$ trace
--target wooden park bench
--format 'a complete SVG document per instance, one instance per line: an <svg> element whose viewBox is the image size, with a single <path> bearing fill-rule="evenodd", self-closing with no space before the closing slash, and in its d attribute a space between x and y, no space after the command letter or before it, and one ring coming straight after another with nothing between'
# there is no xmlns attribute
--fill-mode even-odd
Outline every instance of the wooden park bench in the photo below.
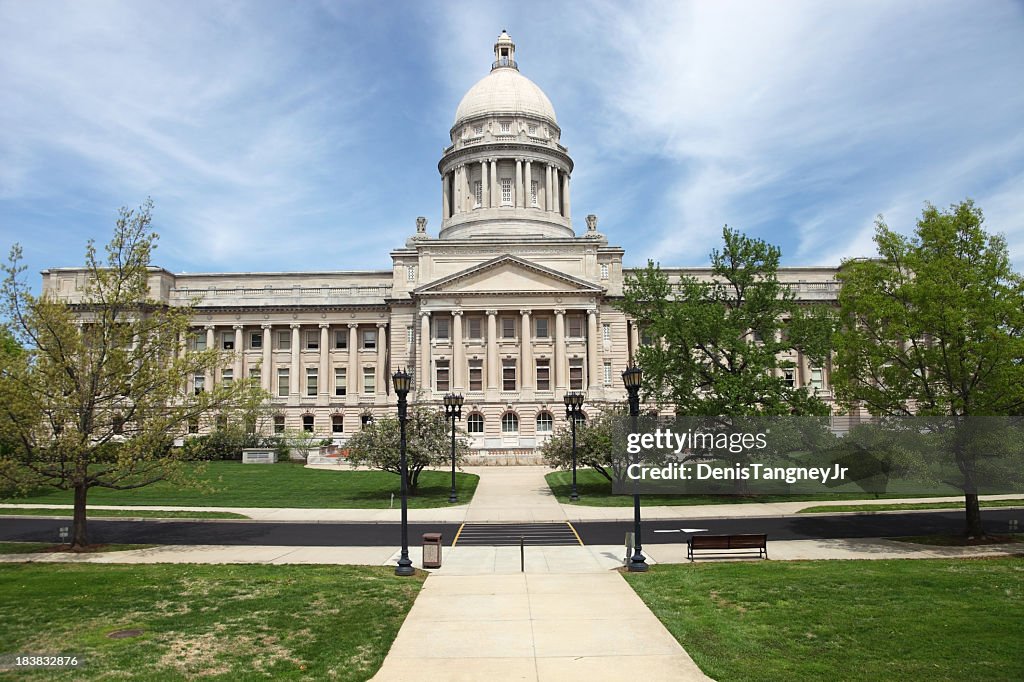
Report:
<svg viewBox="0 0 1024 682"><path fill-rule="evenodd" d="M768 559L767 550L767 534L708 535L698 535L691 536L687 543L688 549L688 559L694 562L694 550L707 550L716 554L732 550L745 550L750 553L757 549L759 558Z"/></svg>

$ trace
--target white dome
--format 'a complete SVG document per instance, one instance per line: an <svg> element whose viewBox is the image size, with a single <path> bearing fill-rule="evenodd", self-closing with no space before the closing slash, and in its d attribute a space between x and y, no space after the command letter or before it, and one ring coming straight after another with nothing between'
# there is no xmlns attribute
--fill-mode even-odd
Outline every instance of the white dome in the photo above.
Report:
<svg viewBox="0 0 1024 682"><path fill-rule="evenodd" d="M547 119L557 124L555 112L551 103L540 87L524 76L516 68L506 68L495 69L475 84L462 99L456 111L455 124L470 117L489 114L523 114Z"/></svg>

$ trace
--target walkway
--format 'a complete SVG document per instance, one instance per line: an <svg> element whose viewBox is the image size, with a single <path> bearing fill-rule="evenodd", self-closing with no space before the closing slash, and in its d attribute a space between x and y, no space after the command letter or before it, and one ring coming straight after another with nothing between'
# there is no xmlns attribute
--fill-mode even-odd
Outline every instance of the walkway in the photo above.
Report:
<svg viewBox="0 0 1024 682"><path fill-rule="evenodd" d="M475 494L466 512L464 521L470 523L566 521L566 513L549 488L544 477L552 469L542 466L499 466L495 467L467 467L466 472L480 475L480 481Z"/></svg>

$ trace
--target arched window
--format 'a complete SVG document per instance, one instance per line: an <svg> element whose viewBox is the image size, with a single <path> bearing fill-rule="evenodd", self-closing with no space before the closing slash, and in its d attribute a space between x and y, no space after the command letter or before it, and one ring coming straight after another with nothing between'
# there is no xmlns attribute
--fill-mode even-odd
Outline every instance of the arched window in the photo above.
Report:
<svg viewBox="0 0 1024 682"><path fill-rule="evenodd" d="M519 429L519 419L515 412L508 411L502 417L502 433L517 433Z"/></svg>
<svg viewBox="0 0 1024 682"><path fill-rule="evenodd" d="M546 411L542 411L537 414L536 421L536 429L537 433L550 433L553 429L553 417L551 413Z"/></svg>
<svg viewBox="0 0 1024 682"><path fill-rule="evenodd" d="M484 420L482 415L478 413L472 413L467 418L467 430L469 434L483 433L484 429Z"/></svg>
<svg viewBox="0 0 1024 682"><path fill-rule="evenodd" d="M331 416L332 424L332 433L343 433L344 429L344 423L342 415L335 414Z"/></svg>
<svg viewBox="0 0 1024 682"><path fill-rule="evenodd" d="M303 431L312 433L314 430L314 416L308 414L302 416L303 427Z"/></svg>

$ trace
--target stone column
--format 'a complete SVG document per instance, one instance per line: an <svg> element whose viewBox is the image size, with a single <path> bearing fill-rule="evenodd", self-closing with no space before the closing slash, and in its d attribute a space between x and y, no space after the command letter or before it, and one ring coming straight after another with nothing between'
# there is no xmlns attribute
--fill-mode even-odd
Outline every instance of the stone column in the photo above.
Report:
<svg viewBox="0 0 1024 682"><path fill-rule="evenodd" d="M263 389L269 393L272 392L272 377L273 373L272 350L272 324L266 323L261 325L262 333L262 353L261 384Z"/></svg>
<svg viewBox="0 0 1024 682"><path fill-rule="evenodd" d="M561 214L560 189L560 172L558 168L553 166L552 169L552 178L553 204L552 211L558 214Z"/></svg>
<svg viewBox="0 0 1024 682"><path fill-rule="evenodd" d="M453 310L452 341L453 355L451 373L452 371L452 386L454 391L459 392L464 392L466 388L464 377L466 360L465 361L464 344L462 322L463 310Z"/></svg>
<svg viewBox="0 0 1024 682"><path fill-rule="evenodd" d="M318 371L318 394L326 400L328 399L330 383L329 376L330 368L329 327L329 323L319 322L320 336L319 350L320 352L320 359Z"/></svg>
<svg viewBox="0 0 1024 682"><path fill-rule="evenodd" d="M490 171L490 187L491 191L489 205L492 209L500 205L500 188L498 187L497 174L497 159L489 159Z"/></svg>
<svg viewBox="0 0 1024 682"><path fill-rule="evenodd" d="M463 198L461 180L461 167L458 166L453 169L452 174L453 180L452 185L454 214L460 214L462 211L462 200Z"/></svg>
<svg viewBox="0 0 1024 682"><path fill-rule="evenodd" d="M419 385L417 389L417 395L423 395L422 391L426 391L432 384L430 377L431 358L430 327L430 311L420 311L420 332L421 360L419 376Z"/></svg>
<svg viewBox="0 0 1024 682"><path fill-rule="evenodd" d="M587 376L585 385L589 388L596 386L601 385L599 378L598 330L597 309L589 309L587 312L588 316L587 343Z"/></svg>
<svg viewBox="0 0 1024 682"><path fill-rule="evenodd" d="M291 323L290 327L292 331L291 348L290 389L290 395L298 397L301 393L301 386L300 373L302 368L301 363L301 335L300 331L301 325L297 323Z"/></svg>
<svg viewBox="0 0 1024 682"><path fill-rule="evenodd" d="M206 346L208 350L215 349L219 352L215 330L215 325L210 324L205 326L206 332L206 337L207 341ZM211 369L206 371L205 376L205 391L212 391L214 386L215 371Z"/></svg>
<svg viewBox="0 0 1024 682"><path fill-rule="evenodd" d="M235 381L242 379L244 346L243 325L233 325L234 337L233 377Z"/></svg>
<svg viewBox="0 0 1024 682"><path fill-rule="evenodd" d="M346 403L353 403L358 402L360 376L358 358L358 323L349 323L348 358L346 382Z"/></svg>
<svg viewBox="0 0 1024 682"><path fill-rule="evenodd" d="M566 370L567 360L565 338L565 309L556 309L555 332L554 364L555 382L556 390L563 391L567 388L566 379Z"/></svg>
<svg viewBox="0 0 1024 682"><path fill-rule="evenodd" d="M444 220L450 218L450 208L449 185L449 174L446 173L442 178L442 198L443 202L442 209L442 216Z"/></svg>
<svg viewBox="0 0 1024 682"><path fill-rule="evenodd" d="M381 397L385 396L387 391L386 376L387 348L387 342L386 323L377 323L377 345L376 380L376 394Z"/></svg>
<svg viewBox="0 0 1024 682"><path fill-rule="evenodd" d="M630 365L632 363L639 345L640 338L638 325L636 321L630 321L630 338L629 359Z"/></svg>
<svg viewBox="0 0 1024 682"><path fill-rule="evenodd" d="M524 207L533 207L531 196L532 188L532 161L528 159L525 162L524 196Z"/></svg>
<svg viewBox="0 0 1024 682"><path fill-rule="evenodd" d="M481 172L481 193L480 208L486 208L489 206L489 181L488 160L480 160Z"/></svg>
<svg viewBox="0 0 1024 682"><path fill-rule="evenodd" d="M567 220L571 220L570 199L570 177L568 173L564 173L563 176L563 190L562 194L563 208L563 215Z"/></svg>
<svg viewBox="0 0 1024 682"><path fill-rule="evenodd" d="M522 159L517 157L516 162L513 204L516 207L525 207L525 193L523 189Z"/></svg>
<svg viewBox="0 0 1024 682"><path fill-rule="evenodd" d="M486 369L486 388L490 390L497 389L498 369L497 327L496 322L497 310L491 309L486 311L487 316Z"/></svg>
<svg viewBox="0 0 1024 682"><path fill-rule="evenodd" d="M469 168L464 164L462 168L463 184L463 195L465 203L462 211L471 211L474 203L472 196L472 189L470 183L470 177Z"/></svg>
<svg viewBox="0 0 1024 682"><path fill-rule="evenodd" d="M552 168L551 164L545 164L545 198L544 207L546 211L553 211L552 192Z"/></svg>
<svg viewBox="0 0 1024 682"><path fill-rule="evenodd" d="M532 344L531 313L530 309L520 309L521 319L520 341L521 351L521 387L525 390L534 388L534 378Z"/></svg>

